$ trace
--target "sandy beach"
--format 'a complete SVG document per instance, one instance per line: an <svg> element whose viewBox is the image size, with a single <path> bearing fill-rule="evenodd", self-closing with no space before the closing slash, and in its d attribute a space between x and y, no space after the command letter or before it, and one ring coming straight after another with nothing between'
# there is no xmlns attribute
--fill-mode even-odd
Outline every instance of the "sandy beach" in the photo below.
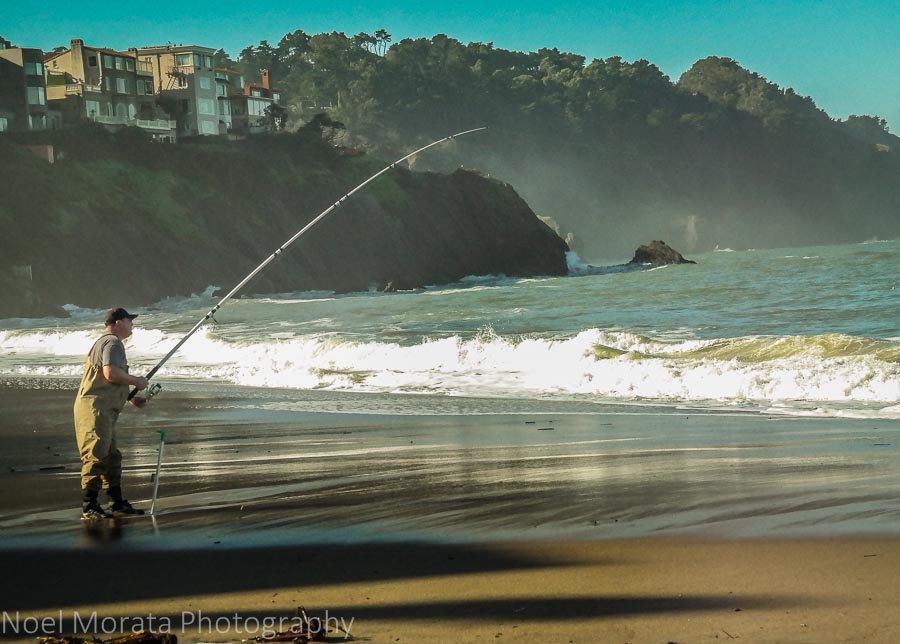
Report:
<svg viewBox="0 0 900 644"><path fill-rule="evenodd" d="M314 614L344 620L354 640L373 642L713 642L893 642L898 640L900 489L898 421L767 417L756 414L677 414L607 408L602 414L565 402L510 414L493 401L448 401L439 415L416 413L414 399L407 415L377 414L380 398L320 392L225 389L184 384L168 389L144 412L127 412L120 421L128 497L148 508L160 430L167 432L158 517L131 519L90 534L78 521L78 469L70 418L72 393L64 381L0 387L1 478L6 492L0 505L3 639L33 641L38 619L54 633L78 633L85 622L118 627L166 626L184 642L243 640L267 620L289 619L301 604Z"/></svg>

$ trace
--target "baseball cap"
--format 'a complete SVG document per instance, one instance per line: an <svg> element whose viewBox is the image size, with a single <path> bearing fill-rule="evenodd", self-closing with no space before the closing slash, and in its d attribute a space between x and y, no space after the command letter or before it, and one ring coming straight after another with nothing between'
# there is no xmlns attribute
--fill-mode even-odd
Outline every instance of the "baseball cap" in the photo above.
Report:
<svg viewBox="0 0 900 644"><path fill-rule="evenodd" d="M128 319L132 320L139 316L136 314L130 314L123 308L120 307L107 310L105 321L106 326L110 326L119 320Z"/></svg>

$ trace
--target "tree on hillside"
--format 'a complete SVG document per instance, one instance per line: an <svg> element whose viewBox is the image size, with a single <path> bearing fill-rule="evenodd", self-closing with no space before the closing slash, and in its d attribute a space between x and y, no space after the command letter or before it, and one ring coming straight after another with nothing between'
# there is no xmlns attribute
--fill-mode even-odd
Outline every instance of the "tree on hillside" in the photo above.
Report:
<svg viewBox="0 0 900 644"><path fill-rule="evenodd" d="M390 34L384 29L379 29L374 33L375 45L375 53L383 56L386 52L388 44L391 42L392 38Z"/></svg>
<svg viewBox="0 0 900 644"><path fill-rule="evenodd" d="M345 130L345 125L339 121L333 119L325 113L318 113L298 130L301 132L313 133L318 137L330 143L334 143L336 137Z"/></svg>
<svg viewBox="0 0 900 644"><path fill-rule="evenodd" d="M632 246L648 234L678 240L687 228L699 247L723 244L732 246L834 240L865 230L880 236L884 221L898 221L900 198L900 142L878 117L852 117L844 123L832 121L810 98L782 88L728 58L711 57L697 62L675 84L648 60L627 61L615 56L586 63L584 56L547 47L530 53L500 49L489 43L463 43L444 34L390 43L390 35L382 31L349 37L340 32L309 35L299 30L286 35L274 49L264 41L241 52L240 69L269 67L298 123L323 111L343 129L312 123L328 137L339 131L348 144L364 146L387 158L447 133L479 125L491 126L491 132L422 161L444 171L465 162L512 183L541 214L555 217L599 254L616 242Z"/></svg>
<svg viewBox="0 0 900 644"><path fill-rule="evenodd" d="M877 116L857 115L851 115L842 125L845 131L855 139L865 143L895 147L900 146L900 138L891 134L886 120Z"/></svg>
<svg viewBox="0 0 900 644"><path fill-rule="evenodd" d="M266 125L266 130L274 132L284 130L287 124L288 116L287 110L282 106L272 103L267 106L264 111L264 117Z"/></svg>
<svg viewBox="0 0 900 644"><path fill-rule="evenodd" d="M791 88L783 89L756 73L745 69L732 59L711 56L696 63L682 75L677 85L687 91L704 95L712 102L759 117L768 129L778 131L789 127L831 120L815 104L811 98L799 95Z"/></svg>
<svg viewBox="0 0 900 644"><path fill-rule="evenodd" d="M220 48L213 54L214 67L219 68L236 69L238 65L236 61L232 60L226 51Z"/></svg>
<svg viewBox="0 0 900 644"><path fill-rule="evenodd" d="M277 54L279 61L289 68L306 61L309 51L310 36L301 30L296 30L286 35L278 42L277 49Z"/></svg>
<svg viewBox="0 0 900 644"><path fill-rule="evenodd" d="M261 70L267 69L274 78L282 78L282 71L277 50L269 44L266 40L262 40L257 46L249 46L241 51L238 61L240 70L246 78L255 79L260 77Z"/></svg>

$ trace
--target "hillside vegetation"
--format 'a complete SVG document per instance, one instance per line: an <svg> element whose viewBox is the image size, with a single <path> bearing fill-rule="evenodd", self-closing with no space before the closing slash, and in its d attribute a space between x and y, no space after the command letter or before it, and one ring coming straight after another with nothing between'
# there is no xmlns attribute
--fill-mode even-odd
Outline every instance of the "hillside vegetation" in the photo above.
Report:
<svg viewBox="0 0 900 644"><path fill-rule="evenodd" d="M406 147L458 130L485 125L492 131L471 144L464 156L443 155L422 161L435 170L470 164L513 184L538 214L551 217L574 234L585 258L626 256L638 243L659 237L686 251L711 249L717 245L737 248L849 242L900 235L900 142L878 116L854 116L845 121L833 120L810 99L774 84L730 59L713 57L700 60L675 83L647 60L628 62L616 57L588 62L580 55L547 49L526 53L499 49L488 43L463 43L443 35L393 43L386 32L348 36L341 33L308 34L295 30L273 46L265 41L243 50L233 62L219 51L220 63L239 67L249 79L267 67L289 103L289 112L296 125L322 109L345 126L343 142L365 146L388 158Z"/></svg>
<svg viewBox="0 0 900 644"><path fill-rule="evenodd" d="M10 266L32 265L33 282L26 286L44 302L100 307L148 303L169 295L199 293L210 285L230 288L320 212L385 164L366 155L348 156L324 141L318 128L312 126L296 133L253 137L241 142L207 137L174 146L147 142L135 128L125 128L113 136L98 126L60 132L35 133L26 137L0 137L0 301L0 315L18 315L14 305L25 306L21 285L8 280ZM566 244L534 214L510 186L470 171L458 170L448 175L397 168L383 175L319 223L248 285L246 293L327 290L405 289L456 281L469 274L564 275ZM51 166L17 144L22 140L52 142L61 158ZM433 148L429 154L447 153L447 148Z"/></svg>

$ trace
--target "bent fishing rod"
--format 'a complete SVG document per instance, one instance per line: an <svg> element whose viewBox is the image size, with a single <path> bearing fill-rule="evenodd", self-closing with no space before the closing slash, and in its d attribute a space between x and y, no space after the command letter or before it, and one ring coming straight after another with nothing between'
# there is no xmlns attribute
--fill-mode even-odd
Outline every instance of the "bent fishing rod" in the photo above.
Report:
<svg viewBox="0 0 900 644"><path fill-rule="evenodd" d="M151 370L146 377L149 381L158 371L204 323L213 318L216 312L251 280L282 253L292 244L326 216L341 206L347 199L383 174L410 158L436 145L468 134L486 130L488 127L479 127L454 134L435 141L412 152L388 165L358 185L314 218L276 250L244 278L205 315L194 326ZM133 399L139 390L135 388L129 393L128 400Z"/></svg>

